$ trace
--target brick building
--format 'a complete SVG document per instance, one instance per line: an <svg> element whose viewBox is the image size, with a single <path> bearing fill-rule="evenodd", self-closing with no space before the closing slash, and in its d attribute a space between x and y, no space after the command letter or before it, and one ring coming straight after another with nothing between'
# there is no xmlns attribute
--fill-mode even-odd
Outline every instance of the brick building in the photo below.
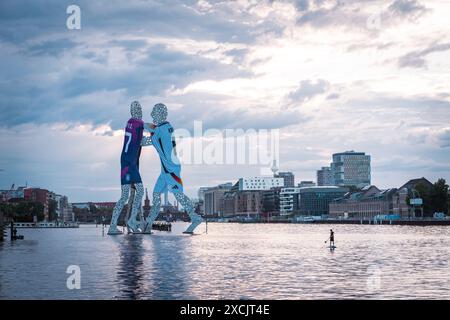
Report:
<svg viewBox="0 0 450 320"><path fill-rule="evenodd" d="M380 190L374 185L365 187L360 192L347 193L342 197L331 202L329 205L330 217L336 218L372 219L378 215L390 215L394 214L393 205L393 197L398 191L396 188L384 190Z"/></svg>
<svg viewBox="0 0 450 320"><path fill-rule="evenodd" d="M48 221L49 215L49 205L50 193L48 190L39 188L25 188L24 191L24 199L28 201L37 202L43 204L44 208L44 220Z"/></svg>
<svg viewBox="0 0 450 320"><path fill-rule="evenodd" d="M418 184L421 184L430 191L433 186L431 182L424 178L410 180L398 188L393 188L385 190L381 190L374 186L369 186L364 188L360 191L349 193L342 197L331 202L329 208L331 217L345 217L359 219L372 219L377 215L395 215L401 218L409 218L420 217L422 214L422 207L411 207L407 202L408 198L415 197L422 197L415 189Z"/></svg>

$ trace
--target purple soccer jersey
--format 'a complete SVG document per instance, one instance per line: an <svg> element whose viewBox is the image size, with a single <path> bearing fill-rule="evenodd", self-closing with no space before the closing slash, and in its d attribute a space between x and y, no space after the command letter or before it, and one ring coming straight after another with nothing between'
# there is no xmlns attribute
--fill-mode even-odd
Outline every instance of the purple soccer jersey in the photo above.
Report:
<svg viewBox="0 0 450 320"><path fill-rule="evenodd" d="M135 118L130 118L127 123L125 129L124 144L122 149L121 160L133 164L137 164L139 158L141 147L141 142L143 137L144 123L143 121Z"/></svg>

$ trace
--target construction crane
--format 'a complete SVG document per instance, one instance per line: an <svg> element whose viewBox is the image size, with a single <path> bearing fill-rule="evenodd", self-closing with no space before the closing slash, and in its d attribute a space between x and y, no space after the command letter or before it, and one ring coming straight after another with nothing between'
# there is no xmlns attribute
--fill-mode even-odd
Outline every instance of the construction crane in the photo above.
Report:
<svg viewBox="0 0 450 320"><path fill-rule="evenodd" d="M11 195L14 190L15 184L16 183L13 183L9 191L8 190L5 197L6 199L4 200L8 201L10 200L12 196Z"/></svg>

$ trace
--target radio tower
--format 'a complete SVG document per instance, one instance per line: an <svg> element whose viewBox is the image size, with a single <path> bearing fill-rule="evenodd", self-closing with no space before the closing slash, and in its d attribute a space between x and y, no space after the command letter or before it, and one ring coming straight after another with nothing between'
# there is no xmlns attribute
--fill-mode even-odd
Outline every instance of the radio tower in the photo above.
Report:
<svg viewBox="0 0 450 320"><path fill-rule="evenodd" d="M278 169L277 164L275 159L274 158L273 163L271 169L271 170L273 173L274 177L275 177L278 171Z"/></svg>

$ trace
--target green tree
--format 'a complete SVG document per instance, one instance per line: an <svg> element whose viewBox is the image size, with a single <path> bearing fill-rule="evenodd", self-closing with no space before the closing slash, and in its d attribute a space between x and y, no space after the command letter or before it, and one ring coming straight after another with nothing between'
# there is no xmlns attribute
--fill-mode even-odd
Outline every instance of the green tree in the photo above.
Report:
<svg viewBox="0 0 450 320"><path fill-rule="evenodd" d="M26 201L22 201L15 204L14 220L18 222L32 222L33 220L32 207L33 206L31 202Z"/></svg>
<svg viewBox="0 0 450 320"><path fill-rule="evenodd" d="M448 203L448 198L449 186L443 178L439 178L437 182L434 183L431 194L431 201L432 211L435 212L442 212L447 213L448 206L447 201Z"/></svg>
<svg viewBox="0 0 450 320"><path fill-rule="evenodd" d="M32 222L34 216L37 216L38 221L42 221L44 218L44 207L42 203L36 202L32 202L24 200L16 201L5 203L0 203L0 211L1 209L6 217L14 220L20 222Z"/></svg>
<svg viewBox="0 0 450 320"><path fill-rule="evenodd" d="M95 204L91 203L89 203L89 210L91 214L96 214L99 210Z"/></svg>
<svg viewBox="0 0 450 320"><path fill-rule="evenodd" d="M37 220L40 221L44 220L45 216L44 215L44 206L43 204L38 202L34 202L32 208L31 207L31 211L33 215L33 216L37 216Z"/></svg>
<svg viewBox="0 0 450 320"><path fill-rule="evenodd" d="M447 202L447 215L450 215L450 193L448 193Z"/></svg>
<svg viewBox="0 0 450 320"><path fill-rule="evenodd" d="M22 201L15 204L14 216L14 220L20 222L32 222L34 216L37 216L38 220L39 221L44 219L44 213L43 215L44 207L41 203L37 202Z"/></svg>
<svg viewBox="0 0 450 320"><path fill-rule="evenodd" d="M58 218L56 213L57 203L55 200L49 200L48 207L48 211L49 221L54 221Z"/></svg>
<svg viewBox="0 0 450 320"><path fill-rule="evenodd" d="M433 188L426 184L422 182L418 182L413 188L407 196L406 199L406 203L409 207L410 205L410 200L414 198L418 198L422 199L423 205L422 204L423 212L424 216L432 216L433 209L432 204L432 196L431 198L432 190ZM417 209L416 215L420 214L419 210Z"/></svg>
<svg viewBox="0 0 450 320"><path fill-rule="evenodd" d="M4 202L2 203L0 203L0 211L2 211L4 215L5 218L12 218L14 214L15 208L14 210L14 205L10 203Z"/></svg>

